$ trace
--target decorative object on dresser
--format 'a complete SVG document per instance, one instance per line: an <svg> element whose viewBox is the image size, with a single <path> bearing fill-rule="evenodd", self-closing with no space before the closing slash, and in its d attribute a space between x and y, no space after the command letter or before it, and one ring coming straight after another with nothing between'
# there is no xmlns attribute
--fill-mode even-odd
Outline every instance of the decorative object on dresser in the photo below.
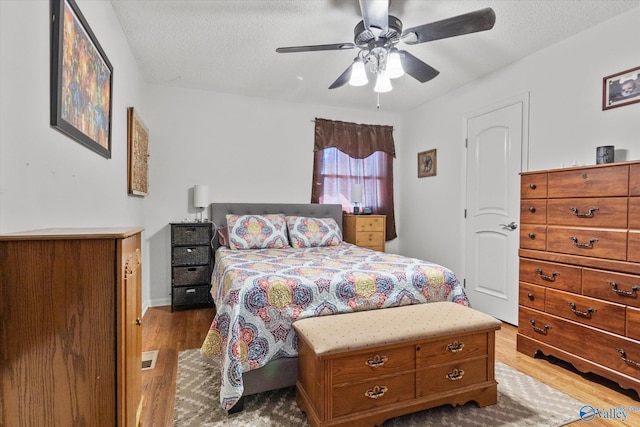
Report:
<svg viewBox="0 0 640 427"><path fill-rule="evenodd" d="M0 235L0 318L2 342L0 352L2 383L0 417L0 425L21 427L34 426L68 426L81 424L91 426L136 426L140 423L141 395L141 228L98 228L94 229L50 229Z"/></svg>
<svg viewBox="0 0 640 427"><path fill-rule="evenodd" d="M211 286L210 282L213 264L211 241L213 237L211 223L197 222L195 223L171 223L171 311L177 308L186 308L209 307L213 304L210 292Z"/></svg>
<svg viewBox="0 0 640 427"><path fill-rule="evenodd" d="M367 248L383 252L385 251L386 215L353 215L345 214L343 218L343 241L354 244L358 246Z"/></svg>
<svg viewBox="0 0 640 427"><path fill-rule="evenodd" d="M640 244L640 161L523 173L521 177L521 199L519 326L517 340L518 351L533 355L538 351L568 361L582 372L592 372L614 381L623 387L640 392Z"/></svg>
<svg viewBox="0 0 640 427"><path fill-rule="evenodd" d="M497 383L494 378L495 356L495 331L501 328L500 321L484 313L450 302L430 303L301 319L293 324L299 339L299 377L296 387L297 402L307 416L311 427L346 425L380 425L387 419L445 404L460 405L474 400L480 407L495 404L497 400Z"/></svg>

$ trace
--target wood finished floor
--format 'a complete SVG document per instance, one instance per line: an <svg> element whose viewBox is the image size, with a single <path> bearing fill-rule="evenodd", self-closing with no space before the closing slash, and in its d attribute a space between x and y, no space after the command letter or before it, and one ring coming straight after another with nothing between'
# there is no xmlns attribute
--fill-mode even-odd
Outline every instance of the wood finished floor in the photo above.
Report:
<svg viewBox="0 0 640 427"><path fill-rule="evenodd" d="M142 413L142 427L172 426L177 360L178 352L189 349L199 348L204 339L215 313L214 309L201 309L170 312L170 307L156 307L146 310L143 321L143 351L159 350L157 361L154 369L142 372L142 391L144 402ZM496 359L595 408L640 407L640 403L634 393L623 390L603 379L599 382L586 379L581 375L567 368L543 359L529 357L516 351L516 328L506 323L496 335ZM640 425L640 412L629 414L626 422L595 419L589 422L581 421L570 424L570 426L609 426ZM577 416L580 407L566 409Z"/></svg>

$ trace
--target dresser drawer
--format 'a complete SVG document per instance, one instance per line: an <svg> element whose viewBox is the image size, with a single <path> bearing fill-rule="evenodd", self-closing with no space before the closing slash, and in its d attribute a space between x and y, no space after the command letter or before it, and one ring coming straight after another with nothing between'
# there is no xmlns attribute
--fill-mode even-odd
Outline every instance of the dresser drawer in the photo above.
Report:
<svg viewBox="0 0 640 427"><path fill-rule="evenodd" d="M602 258L618 260L626 260L627 252L627 230L576 228L578 227L569 227L547 226L547 251Z"/></svg>
<svg viewBox="0 0 640 427"><path fill-rule="evenodd" d="M629 229L633 229L640 230L640 197L630 197L629 200Z"/></svg>
<svg viewBox="0 0 640 427"><path fill-rule="evenodd" d="M580 267L541 261L524 258L520 258L519 275L520 281L563 290L577 293L581 293L582 271Z"/></svg>
<svg viewBox="0 0 640 427"><path fill-rule="evenodd" d="M196 246L182 247L172 247L172 265L176 266L187 265L202 265L210 263L210 251L208 246Z"/></svg>
<svg viewBox="0 0 640 427"><path fill-rule="evenodd" d="M539 250L546 250L546 225L539 225L521 224L520 229L520 248L526 249Z"/></svg>
<svg viewBox="0 0 640 427"><path fill-rule="evenodd" d="M547 173L534 173L532 174L525 174L521 175L521 199L545 199L547 196Z"/></svg>
<svg viewBox="0 0 640 427"><path fill-rule="evenodd" d="M601 300L561 291L549 289L546 295L546 300L545 311L549 313L621 335L625 335L625 321L626 309L625 305L607 302Z"/></svg>
<svg viewBox="0 0 640 427"><path fill-rule="evenodd" d="M605 167L600 167L589 169L584 168L567 170L552 172L548 173L548 198L554 198L577 197L603 197L628 196L629 167L625 165Z"/></svg>
<svg viewBox="0 0 640 427"><path fill-rule="evenodd" d="M640 362L640 342L587 326L555 316L526 308L520 306L519 315L519 324L518 333L574 354L634 378L640 379L640 367L625 362L617 349L623 350L628 359Z"/></svg>
<svg viewBox="0 0 640 427"><path fill-rule="evenodd" d="M414 363L415 346L407 346L403 347L343 357L332 360L333 385L337 385L351 381L391 374L398 372L410 370L414 368Z"/></svg>
<svg viewBox="0 0 640 427"><path fill-rule="evenodd" d="M628 238L628 261L640 263L640 230L636 231L629 231Z"/></svg>
<svg viewBox="0 0 640 427"><path fill-rule="evenodd" d="M622 304L640 307L640 276L586 268L583 271L583 294L597 298Z"/></svg>
<svg viewBox="0 0 640 427"><path fill-rule="evenodd" d="M544 311L545 307L546 288L542 286L535 285L523 282L519 282L519 305L525 306L543 311Z"/></svg>
<svg viewBox="0 0 640 427"><path fill-rule="evenodd" d="M486 333L478 333L470 335L466 335L450 336L442 339L421 344L416 349L416 368L438 365L479 356L486 356L488 351L488 338Z"/></svg>
<svg viewBox="0 0 640 427"><path fill-rule="evenodd" d="M181 286L199 284L208 284L212 278L209 275L209 266L206 265L202 266L180 267L173 267L173 276L172 285Z"/></svg>
<svg viewBox="0 0 640 427"><path fill-rule="evenodd" d="M208 245L211 239L210 232L210 225L202 226L174 225L172 228L172 243L175 245Z"/></svg>
<svg viewBox="0 0 640 427"><path fill-rule="evenodd" d="M415 398L415 384L414 373L412 372L407 374L368 379L360 383L347 385L333 388L332 399L332 417L338 417L362 411L390 405L394 403L408 400Z"/></svg>
<svg viewBox="0 0 640 427"><path fill-rule="evenodd" d="M385 229L385 216L375 216L364 215L356 217L356 224L355 229L357 232L364 231L374 231L383 232Z"/></svg>
<svg viewBox="0 0 640 427"><path fill-rule="evenodd" d="M627 206L628 202L626 197L618 197L616 198L582 198L560 199L549 199L547 207L547 223L550 225L561 225L587 227L627 228Z"/></svg>
<svg viewBox="0 0 640 427"><path fill-rule="evenodd" d="M172 290L173 294L172 299L172 305L175 306L189 305L210 304L211 299L210 290L211 285L197 285L199 286L173 287Z"/></svg>
<svg viewBox="0 0 640 427"><path fill-rule="evenodd" d="M640 164L630 165L629 194L631 196L640 196Z"/></svg>
<svg viewBox="0 0 640 427"><path fill-rule="evenodd" d="M370 232L358 232L356 235L356 240L355 245L363 247L376 247L383 246L385 241L385 237L383 231L377 232Z"/></svg>
<svg viewBox="0 0 640 427"><path fill-rule="evenodd" d="M626 336L636 340L640 340L640 309L631 307L626 307Z"/></svg>
<svg viewBox="0 0 640 427"><path fill-rule="evenodd" d="M547 220L547 203L546 199L528 199L526 200L522 200L520 206L520 222L528 224L545 224Z"/></svg>
<svg viewBox="0 0 640 427"><path fill-rule="evenodd" d="M420 397L435 393L480 383L488 380L488 375L487 358L480 358L482 359L466 360L416 371L416 388L417 396Z"/></svg>

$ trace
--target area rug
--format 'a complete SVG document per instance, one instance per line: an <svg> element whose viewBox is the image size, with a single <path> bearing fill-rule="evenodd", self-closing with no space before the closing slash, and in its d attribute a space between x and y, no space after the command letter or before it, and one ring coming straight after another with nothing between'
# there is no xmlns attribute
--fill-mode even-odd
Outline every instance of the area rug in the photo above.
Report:
<svg viewBox="0 0 640 427"><path fill-rule="evenodd" d="M496 362L496 379L498 383L498 404L479 408L472 402L456 407L447 405L388 420L383 425L389 427L491 426L546 427L561 426L579 419L579 410L583 405L577 400L509 367L501 362ZM246 397L243 411L229 416L220 406L218 393L220 374L217 367L203 359L198 349L183 351L179 353L174 415L174 427L232 426L237 427L295 427L308 426L306 417L296 405L294 387L287 388Z"/></svg>

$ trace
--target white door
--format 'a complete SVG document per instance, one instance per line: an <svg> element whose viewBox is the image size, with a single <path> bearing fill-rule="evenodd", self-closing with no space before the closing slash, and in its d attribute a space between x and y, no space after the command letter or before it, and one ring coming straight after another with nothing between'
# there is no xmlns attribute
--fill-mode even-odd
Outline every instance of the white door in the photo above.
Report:
<svg viewBox="0 0 640 427"><path fill-rule="evenodd" d="M526 147L523 143L528 112L528 95L493 108L467 118L465 260L465 285L472 307L513 325L518 325L518 266L520 173L526 165Z"/></svg>

